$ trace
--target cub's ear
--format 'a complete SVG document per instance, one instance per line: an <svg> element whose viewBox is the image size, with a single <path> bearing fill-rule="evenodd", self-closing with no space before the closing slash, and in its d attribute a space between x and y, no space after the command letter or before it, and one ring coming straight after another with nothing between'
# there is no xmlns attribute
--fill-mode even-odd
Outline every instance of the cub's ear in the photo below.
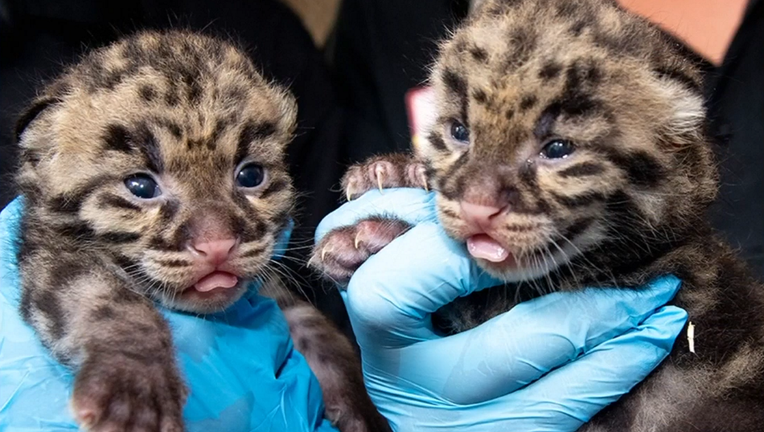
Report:
<svg viewBox="0 0 764 432"><path fill-rule="evenodd" d="M298 107L297 100L292 93L285 89L279 89L279 110L281 114L278 121L280 130L284 131L285 135L290 137L287 142L291 142L297 126L297 121Z"/></svg>
<svg viewBox="0 0 764 432"><path fill-rule="evenodd" d="M20 142L21 136L31 123L45 110L61 102L61 100L53 97L44 96L36 98L30 106L23 111L16 123L14 133L17 144Z"/></svg>
<svg viewBox="0 0 764 432"><path fill-rule="evenodd" d="M704 138L706 122L706 112L703 95L699 87L695 88L683 81L673 77L669 78L664 76L658 79L660 95L664 101L670 101L665 107L666 111L659 129L661 138L664 143L669 144L669 148L680 149L686 145L704 142Z"/></svg>

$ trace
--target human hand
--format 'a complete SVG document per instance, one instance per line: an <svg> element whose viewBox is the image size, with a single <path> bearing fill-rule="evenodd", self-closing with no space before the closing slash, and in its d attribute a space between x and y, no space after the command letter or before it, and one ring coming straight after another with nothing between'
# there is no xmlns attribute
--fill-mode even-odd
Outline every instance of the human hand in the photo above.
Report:
<svg viewBox="0 0 764 432"><path fill-rule="evenodd" d="M434 331L430 318L433 312L457 298L501 283L479 269L462 244L448 237L436 219L434 194L418 189L388 189L383 192L370 191L324 218L316 233L317 244L333 229L350 226L375 215L401 219L414 227L377 252L356 270L342 294L361 351L366 385L374 402L396 431L457 430L480 431L505 430L538 431L573 431L645 378L668 355L688 316L683 310L666 304L676 293L681 282L672 276L660 278L638 290L612 289L587 289L577 292L550 294L521 304L474 329L444 338Z"/></svg>

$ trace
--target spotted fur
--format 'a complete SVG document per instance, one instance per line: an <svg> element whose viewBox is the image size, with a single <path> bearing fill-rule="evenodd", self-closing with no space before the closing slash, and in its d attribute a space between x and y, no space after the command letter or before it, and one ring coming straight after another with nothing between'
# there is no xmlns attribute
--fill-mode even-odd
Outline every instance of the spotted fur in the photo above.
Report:
<svg viewBox="0 0 764 432"><path fill-rule="evenodd" d="M452 237L465 241L479 231L464 217L464 203L500 208L487 234L509 251L512 261L494 262L478 259L480 266L508 283L465 298L442 309L434 318L441 327L454 332L472 328L521 301L546 292L592 286L639 287L658 275L673 273L682 279L683 286L673 303L687 310L695 329L695 353L690 353L686 333L679 337L669 358L640 385L592 420L581 430L650 432L661 431L756 431L764 429L764 287L753 279L733 251L713 233L703 214L717 195L717 173L706 128L699 61L685 47L643 19L628 13L610 0L487 0L443 43L430 80L436 95L437 119L416 157L426 166L427 183L437 191L439 219ZM544 148L557 140L572 145L573 151L563 157L549 157ZM342 231L328 235L320 247L341 245ZM329 248L328 259L336 261L337 252ZM357 258L348 269L359 266Z"/></svg>
<svg viewBox="0 0 764 432"><path fill-rule="evenodd" d="M18 122L17 134L22 156L17 181L26 202L19 259L22 283L21 314L55 357L77 371L72 403L76 419L90 430L183 431L181 416L186 390L173 355L171 334L155 305L201 314L223 310L242 296L249 282L258 278L266 284L265 291L274 292L276 272L269 266L277 239L287 226L294 204L294 191L283 157L296 125L296 103L286 90L265 80L244 53L226 41L183 31L143 32L91 52L45 88ZM324 390L330 413L343 431L385 430L365 392L354 352L347 341L330 345L313 344L305 353ZM235 287L220 293L202 293L191 288L201 276L194 265L193 241L220 234L238 238L225 270L239 277ZM300 307L302 321L290 322L298 347L305 346L304 335L327 334L326 341L341 341L338 331L312 307L292 302L284 308ZM162 194L152 199L139 199L128 190L124 181L136 174L152 176ZM246 164L261 166L265 178L257 187L245 188L235 182L238 171ZM314 325L310 334L301 325ZM347 380L336 382L345 372Z"/></svg>

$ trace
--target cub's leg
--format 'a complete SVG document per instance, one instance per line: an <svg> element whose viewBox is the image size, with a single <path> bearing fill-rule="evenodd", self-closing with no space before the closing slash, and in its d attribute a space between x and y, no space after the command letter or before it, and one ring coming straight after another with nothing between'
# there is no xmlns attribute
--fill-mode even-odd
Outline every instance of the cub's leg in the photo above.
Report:
<svg viewBox="0 0 764 432"><path fill-rule="evenodd" d="M272 283L261 287L261 293L276 300L287 320L295 347L305 358L320 384L326 409L327 418L342 432L386 432L391 430L387 421L377 410L366 391L359 359L349 340L334 326L332 322L311 305L295 297L283 285Z"/></svg>
<svg viewBox="0 0 764 432"><path fill-rule="evenodd" d="M19 261L23 285L21 308L22 317L36 330L42 341L59 361L71 367L76 373L71 405L75 420L88 431L171 432L183 431L182 413L187 391L176 365L169 327L152 303L132 291L110 271L98 264L99 260L94 256L84 262L81 253L78 260L58 251L53 257L50 252L38 250L27 254Z"/></svg>
<svg viewBox="0 0 764 432"><path fill-rule="evenodd" d="M346 284L357 268L371 256L409 229L411 225L401 220L380 216L360 220L357 224L338 228L330 232L315 246L310 264L326 277L340 284ZM429 188L424 165L418 162L411 155L397 154L373 157L364 163L352 166L344 176L341 183L343 191L348 200L358 198L369 190L402 187Z"/></svg>

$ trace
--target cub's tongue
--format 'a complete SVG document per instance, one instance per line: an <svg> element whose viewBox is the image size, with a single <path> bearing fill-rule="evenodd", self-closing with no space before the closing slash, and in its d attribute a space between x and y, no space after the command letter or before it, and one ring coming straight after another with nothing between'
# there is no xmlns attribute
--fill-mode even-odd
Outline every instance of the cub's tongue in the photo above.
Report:
<svg viewBox="0 0 764 432"><path fill-rule="evenodd" d="M509 255L509 252L493 239L489 236L485 234L479 234L471 236L467 240L467 247L470 254L476 258L481 258L493 262L501 262L507 259Z"/></svg>
<svg viewBox="0 0 764 432"><path fill-rule="evenodd" d="M201 279L194 285L194 289L200 292L208 292L218 288L230 288L235 286L238 281L237 277L229 273L219 271L215 271L206 276Z"/></svg>

